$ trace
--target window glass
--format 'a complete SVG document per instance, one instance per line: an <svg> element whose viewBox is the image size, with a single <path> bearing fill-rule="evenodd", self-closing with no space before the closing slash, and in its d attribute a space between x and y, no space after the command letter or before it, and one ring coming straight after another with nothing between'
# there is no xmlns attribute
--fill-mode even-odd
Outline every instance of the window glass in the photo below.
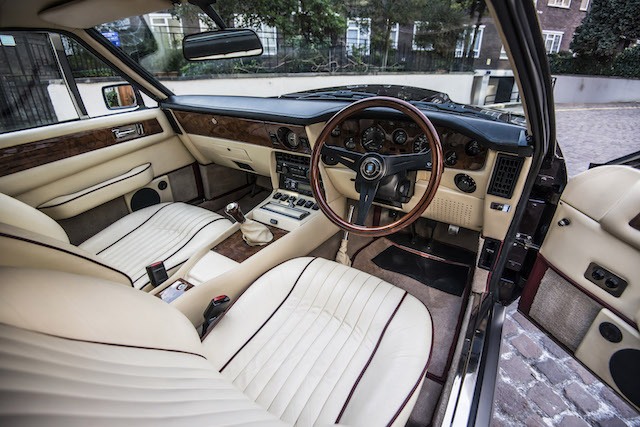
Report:
<svg viewBox="0 0 640 427"><path fill-rule="evenodd" d="M347 31L346 36L347 54L356 54L361 53L368 56L370 52L370 40L371 34L370 30L371 20L368 18L356 18L347 20Z"/></svg>
<svg viewBox="0 0 640 427"><path fill-rule="evenodd" d="M548 54L555 53L559 53L560 47L562 41L563 33L554 31L543 31L543 37L545 44L545 48Z"/></svg>
<svg viewBox="0 0 640 427"><path fill-rule="evenodd" d="M0 133L52 124L78 118L71 96L63 78L54 49L47 33L22 32L0 33Z"/></svg>
<svg viewBox="0 0 640 427"><path fill-rule="evenodd" d="M95 117L138 109L138 104L128 108L107 109L107 96L115 94L128 95L126 98L135 100L135 91L130 87L122 87L112 90L107 94L103 94L103 87L127 83L107 65L70 37L54 33L21 31L0 33L0 116L0 133L36 127L89 117ZM149 106L158 105L148 97L143 97L144 105ZM118 40L118 34L106 34L114 40Z"/></svg>
<svg viewBox="0 0 640 427"><path fill-rule="evenodd" d="M550 6L566 8L570 8L571 0L549 0L548 6L549 5Z"/></svg>

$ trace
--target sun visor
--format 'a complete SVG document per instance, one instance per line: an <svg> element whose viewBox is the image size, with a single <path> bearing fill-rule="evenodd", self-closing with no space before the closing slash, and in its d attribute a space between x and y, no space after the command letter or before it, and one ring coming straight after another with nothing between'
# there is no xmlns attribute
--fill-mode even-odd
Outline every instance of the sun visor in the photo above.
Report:
<svg viewBox="0 0 640 427"><path fill-rule="evenodd" d="M103 0L73 0L73 1L42 10L38 15L43 20L56 25L72 28L78 28L82 29L91 28L102 23L109 22L131 16L135 16L170 8L173 3L169 0L110 0L108 3Z"/></svg>

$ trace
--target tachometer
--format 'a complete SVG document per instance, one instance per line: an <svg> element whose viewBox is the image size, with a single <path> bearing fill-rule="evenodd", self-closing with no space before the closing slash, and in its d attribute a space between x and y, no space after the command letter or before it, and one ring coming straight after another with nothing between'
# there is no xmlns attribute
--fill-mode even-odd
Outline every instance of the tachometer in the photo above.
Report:
<svg viewBox="0 0 640 427"><path fill-rule="evenodd" d="M383 130L375 126L373 126L368 128L363 132L362 137L362 144L364 148L368 151L373 152L377 152L381 150L383 146L385 139L385 134Z"/></svg>

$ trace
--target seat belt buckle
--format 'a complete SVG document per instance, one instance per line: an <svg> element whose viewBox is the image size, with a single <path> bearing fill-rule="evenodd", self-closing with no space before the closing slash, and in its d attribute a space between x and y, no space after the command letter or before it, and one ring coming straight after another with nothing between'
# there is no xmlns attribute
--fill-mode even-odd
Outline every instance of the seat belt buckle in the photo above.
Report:
<svg viewBox="0 0 640 427"><path fill-rule="evenodd" d="M163 261L158 261L147 266L146 269L150 282L153 287L156 287L168 279L168 275Z"/></svg>
<svg viewBox="0 0 640 427"><path fill-rule="evenodd" d="M230 301L230 298L226 295L220 295L213 298L205 310L203 314L204 320L202 327L202 338L207 334L208 330L212 328L223 316Z"/></svg>

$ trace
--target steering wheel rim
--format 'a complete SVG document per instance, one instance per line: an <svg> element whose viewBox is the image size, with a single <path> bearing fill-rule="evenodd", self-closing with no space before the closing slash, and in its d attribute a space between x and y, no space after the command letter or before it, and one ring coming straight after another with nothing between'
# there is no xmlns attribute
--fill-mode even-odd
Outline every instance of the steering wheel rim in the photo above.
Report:
<svg viewBox="0 0 640 427"><path fill-rule="evenodd" d="M407 226L419 218L433 200L440 182L444 168L442 148L438 135L432 123L418 108L406 101L389 97L377 96L356 101L344 108L337 113L326 123L314 145L311 158L310 181L312 192L320 209L329 219L333 223L342 229L354 234L375 237L389 235ZM415 122L426 136L430 147L432 167L430 176L426 190L414 208L396 221L382 226L366 226L362 224L353 224L345 220L331 209L323 193L320 182L320 166L322 151L327 148L326 142L334 128L355 114L366 109L374 107L387 107L403 113ZM341 158L341 162L356 172L356 181L367 184L368 178L364 178L364 174L378 169L378 163L383 162L377 184L385 177L392 173L384 174L394 170L389 163L398 163L389 159L400 156L408 159L413 155L391 155L385 156L374 153L356 154L350 157L345 150L339 150L342 155L351 159ZM365 216L368 212L378 187L376 184L373 194L366 194L363 202L362 184L358 211L367 205ZM413 166L419 159L419 153L413 156ZM375 185L369 182L369 190ZM405 170L420 170L418 169L403 169ZM354 159L359 156L359 160Z"/></svg>

